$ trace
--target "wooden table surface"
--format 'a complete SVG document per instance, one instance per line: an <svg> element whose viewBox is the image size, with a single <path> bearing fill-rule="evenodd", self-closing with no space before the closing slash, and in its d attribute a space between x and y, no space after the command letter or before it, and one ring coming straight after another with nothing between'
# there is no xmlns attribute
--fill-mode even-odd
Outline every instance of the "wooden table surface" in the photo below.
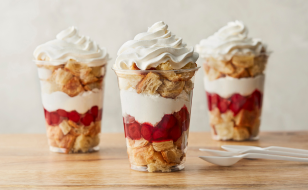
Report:
<svg viewBox="0 0 308 190"><path fill-rule="evenodd" d="M264 147L273 145L280 146L308 149L308 132L270 132L262 133L260 140L247 142L223 142L211 140L209 132L190 133L186 166L184 170L178 172L168 173L151 173L134 171L130 169L127 155L124 134L102 134L102 138L99 152L88 154L72 154L68 155L49 152L46 136L43 134L34 134L0 135L0 189L99 189L101 188L112 189L203 189L206 187L209 189L308 189L308 164L295 162L262 160L242 160L231 167L221 167L205 162L197 157L204 153L197 151L201 147L215 149L219 150L221 145L231 144L246 145L251 145Z"/></svg>

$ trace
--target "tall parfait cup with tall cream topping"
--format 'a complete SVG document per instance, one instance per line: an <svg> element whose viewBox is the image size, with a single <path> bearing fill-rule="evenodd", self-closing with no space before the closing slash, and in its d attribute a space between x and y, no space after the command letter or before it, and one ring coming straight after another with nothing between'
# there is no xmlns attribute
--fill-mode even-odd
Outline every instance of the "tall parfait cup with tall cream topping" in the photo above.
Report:
<svg viewBox="0 0 308 190"><path fill-rule="evenodd" d="M204 63L203 65L205 74L204 79L204 83L208 104L210 123L213 138L216 140L233 140L240 141L253 139L257 139L259 133L263 95L264 93L264 84L265 76L264 72L269 54L264 43L259 39L248 38L248 29L243 23L239 21L230 22L213 35L203 40L196 46L196 50L203 59Z"/></svg>
<svg viewBox="0 0 308 190"><path fill-rule="evenodd" d="M99 140L99 134L101 130L101 124L103 107L104 79L108 57L106 49L102 48L88 37L79 35L78 30L74 27L70 27L58 34L55 39L41 45L36 48L34 52L34 61L38 68L38 73L41 86L41 94L47 130L47 136L51 151L65 153L85 153L98 150Z"/></svg>
<svg viewBox="0 0 308 190"><path fill-rule="evenodd" d="M191 112L192 95L194 86L194 77L195 73L199 68L195 63L198 58L198 54L194 51L193 47L188 47L182 42L182 38L175 37L168 29L168 25L161 21L156 23L149 27L147 32L136 35L134 39L124 43L118 52L117 58L113 68L118 78L118 86L119 84L123 121L128 154L131 169L140 171L159 172L169 172L183 169L185 164Z"/></svg>

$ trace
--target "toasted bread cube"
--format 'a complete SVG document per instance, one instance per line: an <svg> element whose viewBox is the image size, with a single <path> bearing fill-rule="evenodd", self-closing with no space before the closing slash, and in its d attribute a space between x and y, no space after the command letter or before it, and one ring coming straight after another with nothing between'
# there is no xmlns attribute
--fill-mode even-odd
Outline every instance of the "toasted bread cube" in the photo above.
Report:
<svg viewBox="0 0 308 190"><path fill-rule="evenodd" d="M222 75L222 73L215 69L211 67L209 67L209 69L207 73L206 73L209 80L212 81L217 79L221 77Z"/></svg>
<svg viewBox="0 0 308 190"><path fill-rule="evenodd" d="M222 120L220 112L218 108L216 107L210 111L209 110L209 114L210 124L215 125L223 122L223 120Z"/></svg>
<svg viewBox="0 0 308 190"><path fill-rule="evenodd" d="M91 74L92 74L96 77L100 77L104 75L105 73L105 67L103 66L100 66L96 67L91 67L92 71L91 69Z"/></svg>
<svg viewBox="0 0 308 190"><path fill-rule="evenodd" d="M84 83L84 85L98 81L98 78L94 76L91 72L91 69L81 69L80 72L80 79L83 85Z"/></svg>
<svg viewBox="0 0 308 190"><path fill-rule="evenodd" d="M233 140L240 141L241 141L249 139L249 135L250 137L248 129L243 127L234 127L233 138Z"/></svg>
<svg viewBox="0 0 308 190"><path fill-rule="evenodd" d="M66 135L70 132L71 128L72 127L68 124L68 120L63 120L59 125L59 126L62 131L64 135Z"/></svg>
<svg viewBox="0 0 308 190"><path fill-rule="evenodd" d="M167 62L159 64L156 68L156 70L173 70L173 68L172 68L170 63L169 62L168 60Z"/></svg>
<svg viewBox="0 0 308 190"><path fill-rule="evenodd" d="M234 68L230 62L227 62L220 60L215 59L211 57L207 59L207 64L211 67L220 72L224 74L230 74L234 72Z"/></svg>
<svg viewBox="0 0 308 190"><path fill-rule="evenodd" d="M151 159L151 163L150 163L146 166L148 166L148 171L151 172L159 171L164 172L170 172L171 170L170 168L175 165L177 164L175 163L170 163L168 164L164 159L161 153L159 152L154 152L153 158Z"/></svg>
<svg viewBox="0 0 308 190"><path fill-rule="evenodd" d="M167 150L173 147L173 141L171 140L167 140L169 141L155 142L152 143L154 150L159 152L162 151Z"/></svg>
<svg viewBox="0 0 308 190"><path fill-rule="evenodd" d="M225 122L218 124L215 125L215 128L218 135L220 139L225 140L227 140L232 139L234 131L234 124L231 120L230 122Z"/></svg>
<svg viewBox="0 0 308 190"><path fill-rule="evenodd" d="M174 148L164 151L161 152L161 153L164 159L167 163L174 163L179 164L181 161L181 157L183 156L183 152L181 150Z"/></svg>
<svg viewBox="0 0 308 190"><path fill-rule="evenodd" d="M75 96L84 91L83 87L80 83L79 79L76 77L71 78L62 88L62 91L66 93L67 94L72 97Z"/></svg>
<svg viewBox="0 0 308 190"><path fill-rule="evenodd" d="M98 145L99 143L99 137L98 135L94 137L86 136L82 134L77 137L73 148L75 153L76 152L87 152L92 148Z"/></svg>
<svg viewBox="0 0 308 190"><path fill-rule="evenodd" d="M236 67L247 68L253 66L254 62L254 57L253 55L249 55L241 56L237 55L232 57L232 62Z"/></svg>
<svg viewBox="0 0 308 190"><path fill-rule="evenodd" d="M102 89L102 87L103 85L101 80L99 81L85 85L84 88L86 91L90 91L94 89Z"/></svg>
<svg viewBox="0 0 308 190"><path fill-rule="evenodd" d="M145 146L150 142L148 141L143 138L142 138L138 140L135 140L135 142L133 146L133 148L140 148Z"/></svg>
<svg viewBox="0 0 308 190"><path fill-rule="evenodd" d="M253 126L253 125L258 117L260 115L257 112L257 110L251 111L247 111L249 110L242 109L235 117L235 125L238 126L245 127L249 127Z"/></svg>
<svg viewBox="0 0 308 190"><path fill-rule="evenodd" d="M53 73L55 78L55 82L59 85L61 85L61 86L66 84L73 76L71 72L65 70L60 68L61 69L58 69Z"/></svg>
<svg viewBox="0 0 308 190"><path fill-rule="evenodd" d="M148 145L143 147L137 148L133 148L131 151L132 160L134 165L141 166L146 165L148 164L148 160L153 157L154 153L153 145L149 144Z"/></svg>
<svg viewBox="0 0 308 190"><path fill-rule="evenodd" d="M164 79L162 83L157 90L157 91L162 97L169 98L173 98L173 99L179 95L183 90L185 83L185 81L182 81L172 82L168 80Z"/></svg>
<svg viewBox="0 0 308 190"><path fill-rule="evenodd" d="M189 80L185 82L184 90L188 93L189 93L193 90L194 86L194 83L190 80Z"/></svg>
<svg viewBox="0 0 308 190"><path fill-rule="evenodd" d="M162 83L160 80L160 76L158 74L151 72L150 72L140 81L136 87L136 90L138 94L143 93L154 94L158 88Z"/></svg>
<svg viewBox="0 0 308 190"><path fill-rule="evenodd" d="M235 67L235 69L233 73L227 75L234 78L243 78L250 77L250 75L247 69L240 67Z"/></svg>
<svg viewBox="0 0 308 190"><path fill-rule="evenodd" d="M223 121L226 122L233 121L234 120L234 116L232 111L228 110L227 112L223 113L220 115Z"/></svg>
<svg viewBox="0 0 308 190"><path fill-rule="evenodd" d="M86 64L82 64L77 62L74 60L71 59L66 63L65 68L65 69L69 71L75 76L79 77L80 75L80 70L86 70L90 72L91 70Z"/></svg>
<svg viewBox="0 0 308 190"><path fill-rule="evenodd" d="M250 128L250 131L251 137L257 137L259 133L260 123L261 123L259 118L255 121L254 125Z"/></svg>

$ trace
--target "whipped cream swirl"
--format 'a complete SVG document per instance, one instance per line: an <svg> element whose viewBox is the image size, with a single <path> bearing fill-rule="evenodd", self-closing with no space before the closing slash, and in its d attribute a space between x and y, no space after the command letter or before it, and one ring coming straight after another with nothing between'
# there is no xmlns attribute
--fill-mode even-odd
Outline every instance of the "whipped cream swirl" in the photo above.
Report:
<svg viewBox="0 0 308 190"><path fill-rule="evenodd" d="M36 60L40 60L51 61L47 64L58 65L62 64L71 59L73 59L79 62L85 63L89 66L98 66L106 64L108 60L108 54L106 48L100 48L98 44L92 40L87 36L83 36L79 35L77 28L72 26L58 33L55 39L41 45L36 48L33 54Z"/></svg>
<svg viewBox="0 0 308 190"><path fill-rule="evenodd" d="M182 42L182 38L178 38L173 35L168 29L168 25L161 21L156 23L149 27L147 32L141 33L135 36L134 40L128 41L122 45L117 54L118 56L115 63L115 67L121 69L127 69L135 63L139 69L144 70L149 69L155 67L164 62L169 61L173 69L179 69L183 67L189 62L193 62L195 63L199 56L198 53L194 52L194 47L186 47L186 44Z"/></svg>
<svg viewBox="0 0 308 190"><path fill-rule="evenodd" d="M196 45L196 50L202 58L206 58L210 56L218 59L228 61L235 55L254 54L252 55L258 56L262 50L266 52L266 45L262 43L263 42L259 39L248 38L248 30L246 26L240 21L236 21L234 22L230 22L225 26L218 30L215 34L211 36L206 39L201 40L199 44Z"/></svg>

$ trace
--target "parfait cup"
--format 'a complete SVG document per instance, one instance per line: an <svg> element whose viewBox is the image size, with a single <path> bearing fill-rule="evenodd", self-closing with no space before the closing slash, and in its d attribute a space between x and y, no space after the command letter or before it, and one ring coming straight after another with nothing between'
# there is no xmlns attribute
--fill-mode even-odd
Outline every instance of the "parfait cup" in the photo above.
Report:
<svg viewBox="0 0 308 190"><path fill-rule="evenodd" d="M113 68L117 76L120 93L123 121L128 155L131 169L140 171L159 172L168 172L182 170L185 164L187 149L187 142L189 133L192 98L194 83L194 76L199 67L198 68L174 70L124 70Z"/></svg>
<svg viewBox="0 0 308 190"><path fill-rule="evenodd" d="M93 67L88 66L88 64L78 62L71 60L61 62L59 61L44 61L34 60L35 64L37 65L39 78L41 87L41 92L42 102L44 109L45 120L47 131L48 142L50 147L50 151L62 153L86 153L99 150L99 140L100 142L99 134L101 130L102 110L104 86L105 65Z"/></svg>
<svg viewBox="0 0 308 190"><path fill-rule="evenodd" d="M209 56L205 60L203 65L205 73L204 80L204 85L207 99L212 136L214 140L233 140L237 141L252 140L258 139L259 132L261 121L261 114L264 89L265 74L263 73L269 54L263 53L257 56L247 55L235 55L230 61L226 62L221 61Z"/></svg>

